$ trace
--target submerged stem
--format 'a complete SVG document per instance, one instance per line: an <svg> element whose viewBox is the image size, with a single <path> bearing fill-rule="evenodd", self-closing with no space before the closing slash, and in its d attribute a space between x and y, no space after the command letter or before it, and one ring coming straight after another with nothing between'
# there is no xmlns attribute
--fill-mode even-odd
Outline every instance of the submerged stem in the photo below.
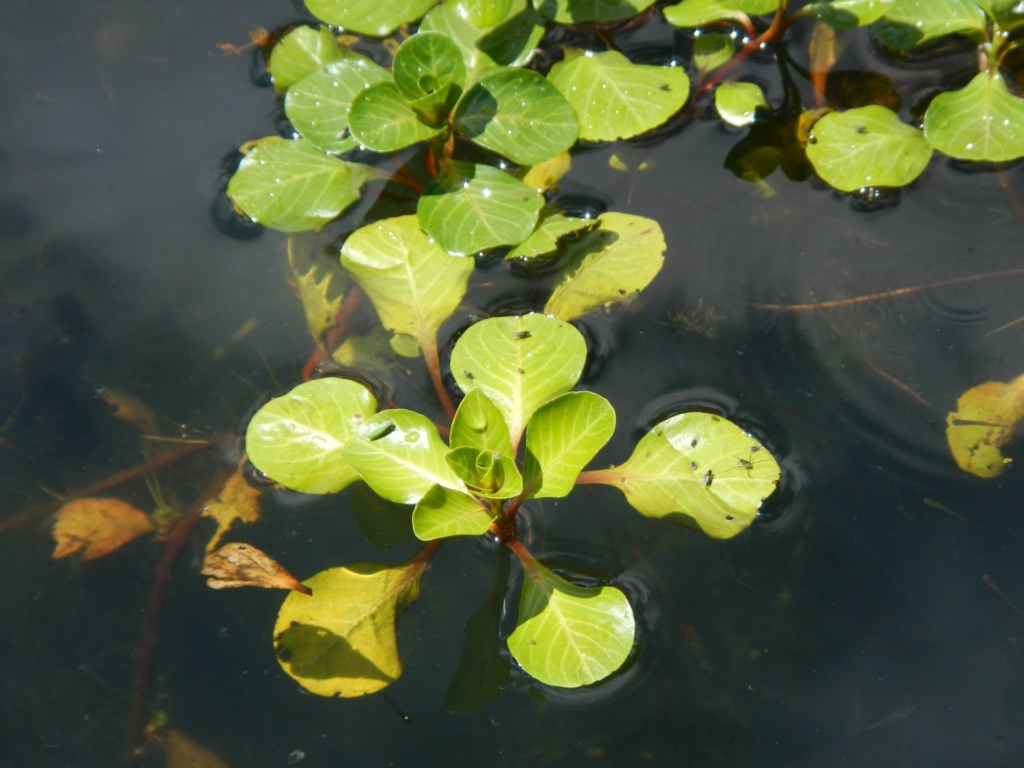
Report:
<svg viewBox="0 0 1024 768"><path fill-rule="evenodd" d="M431 339L429 344L422 344L423 353L434 388L440 402L450 422L454 418L456 409L444 384L441 373L439 356L437 347L436 339Z"/></svg>

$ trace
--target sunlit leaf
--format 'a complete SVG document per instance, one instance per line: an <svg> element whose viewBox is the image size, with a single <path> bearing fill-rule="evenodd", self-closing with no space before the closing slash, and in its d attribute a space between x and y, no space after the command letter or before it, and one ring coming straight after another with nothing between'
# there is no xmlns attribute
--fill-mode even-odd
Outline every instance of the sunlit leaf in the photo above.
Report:
<svg viewBox="0 0 1024 768"><path fill-rule="evenodd" d="M642 217L619 213L605 213L598 218L598 228L566 248L571 257L565 276L555 289L545 308L545 312L567 321L581 316L594 309L614 303L628 300L648 285L660 271L666 246L662 230L656 221Z"/></svg>
<svg viewBox="0 0 1024 768"><path fill-rule="evenodd" d="M456 381L465 393L479 389L500 410L509 428L513 450L517 446L526 424L537 409L547 401L573 388L581 375L586 358L586 343L580 332L567 323L541 314L529 314L524 316L488 318L472 325L458 340L452 353L451 368Z"/></svg>
<svg viewBox="0 0 1024 768"><path fill-rule="evenodd" d="M383 37L388 35L400 26L420 19L439 0L305 0L306 7L316 17L330 24L342 27L348 31L375 37Z"/></svg>
<svg viewBox="0 0 1024 768"><path fill-rule="evenodd" d="M542 212L541 219L535 230L528 239L518 245L507 254L506 259L511 260L518 258L530 259L548 255L555 253L560 239L569 234L574 233L597 226L596 220L568 217L556 212L548 211Z"/></svg>
<svg viewBox="0 0 1024 768"><path fill-rule="evenodd" d="M1024 156L1024 100L1010 93L1001 74L981 72L963 89L937 95L929 106L924 120L924 135L931 146L952 157L967 160L998 162L1008 161Z"/></svg>
<svg viewBox="0 0 1024 768"><path fill-rule="evenodd" d="M884 44L897 49L906 50L936 38L958 33L981 39L985 33L987 21L984 12L974 0L928 0L924 2L917 0L896 0L881 19L872 26L873 32Z"/></svg>
<svg viewBox="0 0 1024 768"><path fill-rule="evenodd" d="M555 686L571 688L587 685L606 678L622 666L632 649L635 632L634 616L626 596L616 587L587 588L571 584L536 561L518 553L525 572L519 605L518 626L508 640L509 650L523 669L540 682Z"/></svg>
<svg viewBox="0 0 1024 768"><path fill-rule="evenodd" d="M544 202L543 196L505 172L486 165L450 161L443 163L437 176L420 197L417 208L420 225L450 254L464 256L504 245L514 245L523 241L532 233Z"/></svg>
<svg viewBox="0 0 1024 768"><path fill-rule="evenodd" d="M466 447L474 448L480 451L491 451L506 456L514 456L508 427L501 412L479 388L469 391L459 406L451 427L450 446L453 450Z"/></svg>
<svg viewBox="0 0 1024 768"><path fill-rule="evenodd" d="M476 26L482 28L495 26L505 20L512 6L512 0L455 0L451 4L453 11L461 18Z"/></svg>
<svg viewBox="0 0 1024 768"><path fill-rule="evenodd" d="M752 124L756 119L757 108L768 108L765 97L760 87L753 83L727 81L718 86L715 91L715 105L718 112L724 122L735 127L741 127Z"/></svg>
<svg viewBox="0 0 1024 768"><path fill-rule="evenodd" d="M336 325L336 316L344 300L350 282L337 260L320 253L318 259L314 251L298 242L295 237L290 237L287 246L289 262L296 290L302 303L310 335L319 348L324 352L324 334Z"/></svg>
<svg viewBox="0 0 1024 768"><path fill-rule="evenodd" d="M440 485L458 491L465 487L445 461L448 451L435 426L426 416L407 410L393 409L383 411L367 419L358 431L349 441L343 452L346 461L379 496L396 503L411 504L418 502L433 485Z"/></svg>
<svg viewBox="0 0 1024 768"><path fill-rule="evenodd" d="M416 217L411 215L388 219L364 226L348 237L342 249L340 262L371 300L385 328L391 332L412 337L423 350L436 351L436 338L439 327L459 305L474 265L472 260L450 256L444 250L421 231Z"/></svg>
<svg viewBox="0 0 1024 768"><path fill-rule="evenodd" d="M1009 383L987 382L967 390L958 399L956 412L947 415L946 437L953 455L960 469L983 478L991 478L1000 475L1011 462L1002 456L1001 449L1011 440L1015 428L1024 418L1024 375Z"/></svg>
<svg viewBox="0 0 1024 768"><path fill-rule="evenodd" d="M349 128L353 137L363 146L379 152L391 152L433 137L443 130L443 126L433 126L423 121L417 113L406 101L393 83L383 82L361 91L353 100L349 110Z"/></svg>
<svg viewBox="0 0 1024 768"><path fill-rule="evenodd" d="M164 755L166 768L230 768L228 763L223 760L213 752L198 744L181 732L170 728L164 736L161 745Z"/></svg>
<svg viewBox="0 0 1024 768"><path fill-rule="evenodd" d="M326 26L313 27L299 26L281 38L272 50L268 67L275 89L279 93L283 93L293 84L320 70L326 65L353 55L348 49L339 46L332 31Z"/></svg>
<svg viewBox="0 0 1024 768"><path fill-rule="evenodd" d="M359 483L354 487L350 503L353 519L360 531L375 548L384 550L415 541L416 537L413 531L411 519L413 508L408 505L395 503L382 498L376 494L364 483Z"/></svg>
<svg viewBox="0 0 1024 768"><path fill-rule="evenodd" d="M567 151L557 156L530 167L522 177L522 181L529 187L543 193L555 188L560 180L571 168L571 156Z"/></svg>
<svg viewBox="0 0 1024 768"><path fill-rule="evenodd" d="M338 216L360 197L360 188L369 176L365 166L342 161L325 153L302 139L268 141L255 147L244 156L227 187L228 197L252 219L273 229L291 232L317 229Z"/></svg>
<svg viewBox="0 0 1024 768"><path fill-rule="evenodd" d="M244 524L252 524L259 520L261 512L259 502L261 491L248 483L240 468L228 480L215 498L202 509L201 516L215 520L217 529L207 544L206 551L210 552L216 548L224 534L237 522Z"/></svg>
<svg viewBox="0 0 1024 768"><path fill-rule="evenodd" d="M464 18L458 15L453 4L445 3L433 8L421 22L419 28L420 32L436 32L444 34L460 50L467 73L467 82L472 83L487 69L495 68L499 65L486 53L478 47L478 42L482 35L482 31Z"/></svg>
<svg viewBox="0 0 1024 768"><path fill-rule="evenodd" d="M863 187L898 187L908 185L921 174L929 163L933 150L920 130L901 121L895 112L880 106L868 106L839 113L835 111L824 116L814 124L806 151L817 173L830 185L844 192L850 192Z"/></svg>
<svg viewBox="0 0 1024 768"><path fill-rule="evenodd" d="M586 22L610 23L634 17L654 4L655 0L533 0L535 6L542 14L559 23L566 24L576 24Z"/></svg>
<svg viewBox="0 0 1024 768"><path fill-rule="evenodd" d="M417 599L424 563L415 561L399 567L365 563L322 571L303 583L314 592L309 596L292 591L281 606L274 629L275 654L284 671L310 692L323 696L356 697L377 692L401 676L402 666L398 653L395 627L398 615Z"/></svg>
<svg viewBox="0 0 1024 768"><path fill-rule="evenodd" d="M307 595L311 594L310 589L297 581L287 570L265 553L249 544L241 543L230 543L215 551L208 551L200 574L207 577L207 586L214 589L250 587L291 590Z"/></svg>
<svg viewBox="0 0 1024 768"><path fill-rule="evenodd" d="M498 64L511 67L521 67L530 60L545 31L546 18L534 10L528 0L513 0L508 17L499 25L488 30L477 42L477 46Z"/></svg>
<svg viewBox="0 0 1024 768"><path fill-rule="evenodd" d="M775 12L781 3L781 0L718 0L721 5L727 8L745 13L749 15L763 15Z"/></svg>
<svg viewBox="0 0 1024 768"><path fill-rule="evenodd" d="M565 59L553 67L547 78L559 89L576 111L580 122L579 137L584 140L599 141L627 138L644 133L662 124L686 103L689 92L689 80L682 68L634 64L618 51L593 52L571 49L566 51Z"/></svg>
<svg viewBox="0 0 1024 768"><path fill-rule="evenodd" d="M530 165L542 162L565 152L575 143L579 128L575 112L557 88L536 72L520 69L503 69L493 74L488 74L467 91L454 116L454 127L458 132L482 146L503 155L517 164Z"/></svg>
<svg viewBox="0 0 1024 768"><path fill-rule="evenodd" d="M742 18L742 13L727 7L719 0L683 0L678 4L664 8L664 14L667 21L675 26L685 28L696 28L715 21L724 20L737 20Z"/></svg>
<svg viewBox="0 0 1024 768"><path fill-rule="evenodd" d="M293 490L320 494L340 491L358 479L358 473L344 460L343 451L354 430L376 411L377 404L373 394L362 384L347 379L323 378L298 385L288 393L265 404L252 418L246 431L246 450L252 463L262 472L275 481Z"/></svg>
<svg viewBox="0 0 1024 768"><path fill-rule="evenodd" d="M429 124L436 125L447 116L461 96L466 83L466 69L461 51L447 36L439 32L419 32L404 41L396 53L392 72L397 89L406 102Z"/></svg>
<svg viewBox="0 0 1024 768"><path fill-rule="evenodd" d="M52 534L56 545L52 555L53 560L77 554L85 560L98 559L112 552L136 538L154 530L153 524L147 515L126 502L111 498L83 498L67 502L56 513Z"/></svg>
<svg viewBox="0 0 1024 768"><path fill-rule="evenodd" d="M644 516L665 519L696 527L714 538L730 538L748 527L756 517L762 501L773 492L780 475L779 464L757 440L723 417L702 413L691 412L674 416L658 424L639 441L630 459L622 465L605 470L584 473L580 480L612 485L622 490L630 504Z"/></svg>
<svg viewBox="0 0 1024 768"><path fill-rule="evenodd" d="M412 518L413 528L417 537L425 541L456 536L478 535L487 531L495 517L489 508L473 497L465 493L434 485L415 506Z"/></svg>
<svg viewBox="0 0 1024 768"><path fill-rule="evenodd" d="M508 499L517 496L522 490L522 477L511 454L498 452L488 449L483 450L469 446L452 449L447 455L446 461L459 478L467 485L474 494L482 498L493 499Z"/></svg>
<svg viewBox="0 0 1024 768"><path fill-rule="evenodd" d="M314 73L289 87L285 100L285 112L293 126L307 141L325 151L341 153L354 148L358 143L348 132L348 114L353 99L363 90L377 83L390 81L391 76L388 71L366 58L353 56L327 65L323 70Z"/></svg>
<svg viewBox="0 0 1024 768"><path fill-rule="evenodd" d="M566 496L573 489L577 476L611 437L615 428L615 410L605 398L591 392L569 392L550 401L537 410L527 425L524 465L524 486L527 491L527 498L558 498Z"/></svg>
<svg viewBox="0 0 1024 768"><path fill-rule="evenodd" d="M835 27L847 28L864 26L879 20L884 15L895 9L898 0L821 0L808 5L803 9L804 14Z"/></svg>
<svg viewBox="0 0 1024 768"><path fill-rule="evenodd" d="M701 78L729 61L735 52L735 39L730 35L719 33L704 33L694 38L693 56L695 65Z"/></svg>

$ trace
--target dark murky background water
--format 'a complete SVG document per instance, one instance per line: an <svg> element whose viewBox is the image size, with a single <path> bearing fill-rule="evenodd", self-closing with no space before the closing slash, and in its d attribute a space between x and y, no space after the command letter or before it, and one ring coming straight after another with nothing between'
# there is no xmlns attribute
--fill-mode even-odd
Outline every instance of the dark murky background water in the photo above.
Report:
<svg viewBox="0 0 1024 768"><path fill-rule="evenodd" d="M631 591L641 624L639 658L625 674L592 690L556 693L516 677L501 698L471 716L446 713L441 701L461 649L463 625L490 591L497 555L481 542L443 547L424 578L421 598L400 620L404 676L383 695L343 702L305 695L274 661L270 632L282 595L258 590L212 592L196 573L202 544L191 545L177 564L163 617L155 688L172 724L238 766L283 766L295 749L306 753L301 765L596 765L1000 767L1024 764L1024 617L981 581L986 573L1017 606L1024 606L1024 475L1018 466L992 482L962 475L947 454L943 420L962 391L985 380L1008 380L1024 372L1023 327L985 335L1024 313L1020 277L969 283L848 309L780 316L745 307L750 302L820 301L1021 266L1023 171L966 173L939 157L894 207L865 214L831 191L775 173L760 186L738 180L722 164L741 134L698 120L667 140L581 151L559 197L572 203L642 214L661 221L669 245L665 270L634 307L585 321L600 355L586 385L609 398L618 410L619 429L596 463L622 461L647 425L673 408L716 407L762 435L787 468L786 489L772 519L725 543L638 516L613 489L586 490L530 510L534 555L598 568ZM158 410L167 434L208 435L239 430L260 393L295 384L311 345L286 276L284 237L270 231L247 243L219 232L211 212L228 154L241 142L275 132L275 95L252 86L250 56L223 56L216 42L244 43L251 25L272 28L304 17L286 0L151 3L62 1L4 4L0 46L0 417L8 425L0 451L1 520L48 499L41 488L67 492L144 460L136 434L92 396L97 385L132 393ZM148 539L96 563L53 562L46 523L39 518L0 535L0 767L113 765L123 740L143 610L160 547ZM400 562L416 545L379 553L359 534L349 513L350 493L309 503L283 493L264 497L264 521L238 535L269 552L302 579L326 567L362 561ZM928 66L897 66L879 59L857 33L836 69L867 67L892 75L907 110L971 57L955 50ZM664 61L688 53L685 38L657 22L616 38L632 56ZM447 339L474 314L534 290L491 264L477 278L501 284L469 295L471 305L444 329ZM211 452L160 472L161 487L184 506L193 500L220 460ZM414 366L413 381L398 388L402 406L434 409L426 374ZM750 63L772 100L782 96L777 68ZM607 169L613 150L632 166L654 159L656 168L630 176ZM143 482L114 492L148 510L154 505ZM214 352L251 318L258 329L214 361ZM789 51L805 65L806 28L796 25ZM967 522L922 503L927 496L952 509ZM880 370L914 390L917 400L879 374ZM715 673L698 661L697 637ZM686 328L684 312L705 332Z"/></svg>

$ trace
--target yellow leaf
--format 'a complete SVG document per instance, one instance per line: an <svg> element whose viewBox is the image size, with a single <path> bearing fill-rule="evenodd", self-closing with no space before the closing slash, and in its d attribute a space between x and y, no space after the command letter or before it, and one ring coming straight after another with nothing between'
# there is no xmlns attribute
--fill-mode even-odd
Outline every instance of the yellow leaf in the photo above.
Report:
<svg viewBox="0 0 1024 768"><path fill-rule="evenodd" d="M326 351L323 334L335 327L337 314L344 300L349 283L337 258L318 257L308 244L301 244L294 236L289 238L287 246L289 261L292 270L293 282L303 306L309 331L314 341L321 350Z"/></svg>
<svg viewBox="0 0 1024 768"><path fill-rule="evenodd" d="M231 476L215 499L203 509L202 516L214 519L219 526L207 545L206 551L210 552L215 549L223 535L230 529L236 520L244 524L252 524L260 519L259 497L262 492L248 484L240 468Z"/></svg>
<svg viewBox="0 0 1024 768"><path fill-rule="evenodd" d="M274 631L276 655L284 671L312 693L324 696L357 697L379 691L397 679L402 671L395 630L397 615L417 599L424 562L418 558L405 565L394 568L379 564L361 564L322 571L303 583L314 591L312 596L291 592L280 609Z"/></svg>
<svg viewBox="0 0 1024 768"><path fill-rule="evenodd" d="M166 764L166 768L230 768L229 764L207 749L197 744L178 730L169 730L163 742L163 747Z"/></svg>
<svg viewBox="0 0 1024 768"><path fill-rule="evenodd" d="M57 512L52 534L56 543L52 558L59 559L78 553L86 560L96 559L108 554L141 535L153 531L154 527L148 516L128 503L116 499L104 498L85 498L68 502Z"/></svg>
<svg viewBox="0 0 1024 768"><path fill-rule="evenodd" d="M987 382L964 392L958 400L956 413L948 413L946 435L954 458L961 469L980 477L991 478L1000 475L1011 461L1003 457L1000 450L1011 438L1014 428L1024 416L1024 375L1009 383Z"/></svg>
<svg viewBox="0 0 1024 768"><path fill-rule="evenodd" d="M568 152L564 152L552 158L529 168L521 181L529 187L542 193L553 189L559 181L571 168L571 159Z"/></svg>
<svg viewBox="0 0 1024 768"><path fill-rule="evenodd" d="M312 594L311 590L297 581L287 570L265 553L249 544L241 543L229 543L218 550L207 554L201 574L208 577L207 585L214 589L248 587L255 587L292 590L308 595Z"/></svg>

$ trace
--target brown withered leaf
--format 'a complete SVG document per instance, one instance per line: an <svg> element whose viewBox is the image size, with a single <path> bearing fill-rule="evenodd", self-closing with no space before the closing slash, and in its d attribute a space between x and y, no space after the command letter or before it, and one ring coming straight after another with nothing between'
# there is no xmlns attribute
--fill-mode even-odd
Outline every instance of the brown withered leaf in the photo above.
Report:
<svg viewBox="0 0 1024 768"><path fill-rule="evenodd" d="M202 516L214 519L217 523L217 529L207 545L206 551L210 552L216 548L224 534L230 529L236 520L244 524L252 524L260 519L259 497L262 491L249 485L240 468L229 479L216 497L202 511Z"/></svg>
<svg viewBox="0 0 1024 768"><path fill-rule="evenodd" d="M229 764L212 752L196 743L179 731L171 729L167 732L162 744L167 768L230 768Z"/></svg>
<svg viewBox="0 0 1024 768"><path fill-rule="evenodd" d="M56 545L52 558L58 559L81 553L82 558L88 560L99 559L141 535L154 531L154 526L148 516L128 503L113 498L84 498L68 502L58 510L52 532Z"/></svg>
<svg viewBox="0 0 1024 768"><path fill-rule="evenodd" d="M201 574L208 577L207 586L216 589L246 587L255 587L292 590L308 595L313 594L310 589L302 584L285 569L264 552L250 545L242 543L229 543L218 550L207 554Z"/></svg>
<svg viewBox="0 0 1024 768"><path fill-rule="evenodd" d="M998 382L985 382L964 392L957 401L957 410L947 415L946 435L952 453L958 465L962 470L983 478L991 478L1000 475L1012 461L1002 455L1001 450L1013 437L1015 428L1024 418L1024 375L1008 383Z"/></svg>

